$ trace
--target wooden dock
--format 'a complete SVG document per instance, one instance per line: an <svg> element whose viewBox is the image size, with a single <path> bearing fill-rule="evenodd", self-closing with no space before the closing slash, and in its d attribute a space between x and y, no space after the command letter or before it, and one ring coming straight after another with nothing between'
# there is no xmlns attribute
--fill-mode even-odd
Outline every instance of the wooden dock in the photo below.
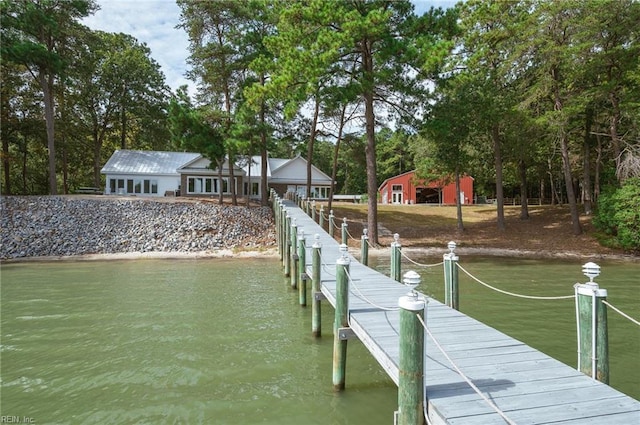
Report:
<svg viewBox="0 0 640 425"><path fill-rule="evenodd" d="M429 297L425 319L431 336L426 336L425 371L425 387L429 423L436 425L446 424L483 425L512 423L519 424L640 424L640 402L536 350ZM399 381L399 324L398 299L407 294L408 288L392 279L363 265L350 255L349 313L351 329L397 385ZM315 241L315 235L319 235L323 265L321 271L322 293L335 309L336 301L335 261L341 256L339 243L292 201L282 201L288 213L304 231L306 246L311 247ZM490 406L455 369L451 360L496 408ZM311 277L311 255L307 254L305 264ZM446 355L438 348L439 343Z"/></svg>

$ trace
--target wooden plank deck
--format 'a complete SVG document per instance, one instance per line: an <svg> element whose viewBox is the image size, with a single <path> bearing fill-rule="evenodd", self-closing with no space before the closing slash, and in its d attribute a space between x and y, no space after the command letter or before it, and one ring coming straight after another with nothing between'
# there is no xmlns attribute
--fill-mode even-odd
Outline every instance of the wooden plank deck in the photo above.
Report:
<svg viewBox="0 0 640 425"><path fill-rule="evenodd" d="M640 402L536 350L433 299L428 298L426 321L429 330L447 354L462 371L514 424L640 424ZM351 255L350 273L351 279L349 297L350 325L354 332L396 384L398 384L399 340L398 336L399 314L398 310L386 310L373 306L395 309L399 298L408 292L407 288L388 277L361 264ZM434 425L448 424L481 425L506 424L505 420L476 393L455 370L430 337L426 337L425 378L429 421ZM339 243L325 232L318 224L293 202L285 201L286 210L304 230L306 247L312 247L316 233L322 246L322 292L335 308L335 262L340 256ZM306 255L306 264L311 276L311 255Z"/></svg>

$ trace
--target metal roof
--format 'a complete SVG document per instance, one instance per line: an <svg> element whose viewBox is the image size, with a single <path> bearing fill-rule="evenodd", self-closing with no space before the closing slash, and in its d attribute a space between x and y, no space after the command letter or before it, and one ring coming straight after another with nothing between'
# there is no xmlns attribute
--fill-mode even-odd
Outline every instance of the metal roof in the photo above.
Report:
<svg viewBox="0 0 640 425"><path fill-rule="evenodd" d="M101 174L151 174L178 175L177 169L194 160L202 156L198 153L182 152L148 151L128 150L116 150L101 170Z"/></svg>

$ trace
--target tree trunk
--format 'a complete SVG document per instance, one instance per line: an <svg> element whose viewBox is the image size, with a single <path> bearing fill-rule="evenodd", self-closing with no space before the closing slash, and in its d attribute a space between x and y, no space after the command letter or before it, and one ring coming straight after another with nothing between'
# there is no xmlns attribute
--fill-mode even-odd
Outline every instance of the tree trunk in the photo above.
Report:
<svg viewBox="0 0 640 425"><path fill-rule="evenodd" d="M497 211L497 226L499 231L505 231L504 204L503 179L503 168L501 152L501 145L500 141L499 128L498 124L494 124L492 128L491 134L493 142L494 152L494 157L496 176L496 189Z"/></svg>
<svg viewBox="0 0 640 425"><path fill-rule="evenodd" d="M328 209L330 212L332 208L332 204L335 188L335 183L337 175L338 159L340 146L344 129L345 123L346 105L343 105L341 112L339 128L338 131L338 135L334 151L332 170L331 182L328 203Z"/></svg>
<svg viewBox="0 0 640 425"><path fill-rule="evenodd" d="M583 232L580 223L577 202L573 186L573 179L571 171L571 167L568 144L567 135L562 133L561 140L561 149L566 192L572 219L572 229L574 235L579 235Z"/></svg>
<svg viewBox="0 0 640 425"><path fill-rule="evenodd" d="M620 113L619 100L618 96L616 92L612 91L609 95L609 97L612 107L612 111L610 119L610 126L609 126L612 148L616 166L616 174L618 176L621 159L621 155L622 153L620 139L618 133L618 126L620 119Z"/></svg>
<svg viewBox="0 0 640 425"><path fill-rule="evenodd" d="M591 179L590 160L591 138L591 130L593 118L593 112L591 107L586 108L584 141L583 148L583 182L582 186L583 202L585 214L590 215L592 212L592 194Z"/></svg>
<svg viewBox="0 0 640 425"><path fill-rule="evenodd" d="M460 181L460 173L458 167L456 166L455 176L456 196L456 203L457 209L456 207L457 217L457 227L458 233L462 233L464 231L464 227L462 215L462 201L460 194L461 190Z"/></svg>
<svg viewBox="0 0 640 425"><path fill-rule="evenodd" d="M218 177L219 185L218 189L219 193L219 205L223 205L224 201L224 192L223 187L224 189L223 178L223 168L225 159L224 155L222 158L218 159Z"/></svg>
<svg viewBox="0 0 640 425"><path fill-rule="evenodd" d="M306 196L308 199L311 195L312 169L312 161L314 148L314 144L316 136L316 131L319 113L320 105L320 101L317 95L315 101L315 105L313 119L311 127L310 137L308 146L307 155L307 159L306 170L307 174L306 178Z"/></svg>
<svg viewBox="0 0 640 425"><path fill-rule="evenodd" d="M2 137L2 157L4 180L5 181L4 188L4 194L9 196L12 194L11 189L10 173L10 169L9 142L8 137Z"/></svg>
<svg viewBox="0 0 640 425"><path fill-rule="evenodd" d="M46 75L44 71L40 70L38 76L39 82L43 91L43 99L46 125L48 156L48 166L49 188L51 195L57 195L56 161L55 152L54 119L55 113L55 109L53 97L53 74Z"/></svg>
<svg viewBox="0 0 640 425"><path fill-rule="evenodd" d="M519 174L520 180L521 202L520 217L521 220L526 220L530 218L528 208L528 202L527 179L526 173L527 169L526 164L524 160L520 159L518 163Z"/></svg>
<svg viewBox="0 0 640 425"><path fill-rule="evenodd" d="M375 126L375 121L373 83L373 58L371 48L371 42L368 40L363 40L361 44L362 61L364 85L364 93L366 132L367 145L365 149L366 157L367 184L368 206L368 233L370 242L374 247L379 245L378 237L377 218L377 180L376 157Z"/></svg>
<svg viewBox="0 0 640 425"><path fill-rule="evenodd" d="M264 102L262 100L260 110L260 120L261 126L260 135L261 173L261 206L267 206L269 197L268 192L268 160L267 141L265 117L265 113L266 107ZM261 85L264 85L265 81L265 77L261 73L260 80Z"/></svg>
<svg viewBox="0 0 640 425"><path fill-rule="evenodd" d="M597 146L597 156L595 162L594 188L594 202L598 200L600 193L600 175L602 155L602 143L601 138L598 131L596 134Z"/></svg>

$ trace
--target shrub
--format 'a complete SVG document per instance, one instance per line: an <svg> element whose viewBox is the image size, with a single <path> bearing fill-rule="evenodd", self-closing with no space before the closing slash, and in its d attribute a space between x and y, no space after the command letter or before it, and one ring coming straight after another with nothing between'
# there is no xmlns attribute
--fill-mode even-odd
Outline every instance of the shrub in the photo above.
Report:
<svg viewBox="0 0 640 425"><path fill-rule="evenodd" d="M600 196L594 218L594 225L602 232L612 237L616 245L627 250L640 251L640 178L632 178L625 181L620 188L608 190Z"/></svg>

